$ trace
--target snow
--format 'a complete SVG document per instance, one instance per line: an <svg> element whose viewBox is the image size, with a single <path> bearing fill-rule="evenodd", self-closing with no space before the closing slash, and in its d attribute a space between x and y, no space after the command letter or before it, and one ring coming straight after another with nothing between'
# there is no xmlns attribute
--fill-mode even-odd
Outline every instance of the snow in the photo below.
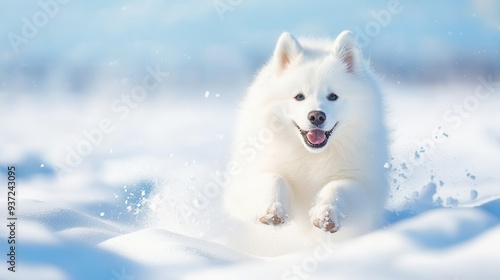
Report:
<svg viewBox="0 0 500 280"><path fill-rule="evenodd" d="M283 29L299 35L324 36L338 33L345 28L361 29L374 20L372 12L386 8L388 2L366 1L339 4L321 0L316 8L282 2L221 1L235 5L220 19L212 5L186 1L173 4L154 0L145 4L139 1L69 2L16 53L6 39L0 46L0 182L7 182L7 166L16 166L17 232L16 273L7 271L7 194L4 184L0 196L0 279L117 279L472 279L500 279L500 111L498 56L498 4L476 1L461 5L449 1L427 4L401 0L403 10L371 40L365 51L383 78L391 137L391 160L385 164L391 186L384 227L357 238L341 240L342 230L332 235L317 230L303 231L292 222L282 227L249 226L230 219L221 208L221 194L227 177L227 164L239 99L251 80L252 74L272 51L273 44ZM0 33L21 32L23 16L31 19L41 4L10 2L1 12ZM131 99L134 87L142 85L144 77L155 67L166 73L160 83L143 98Z"/></svg>
<svg viewBox="0 0 500 280"><path fill-rule="evenodd" d="M355 239L339 241L312 228L310 232L302 232L292 224L276 229L260 226L255 229L231 220L223 213L220 204L220 189L213 187L227 179L223 175L230 137L218 138L218 134L230 135L234 125L229 108L237 102L223 97L216 99L189 99L173 102L168 95L155 97L133 112L122 127L106 137L72 172L60 180L52 163L63 157L54 146L68 133L64 127L1 125L1 135L16 135L21 154L2 158L2 167L14 163L19 171L18 272L6 279L29 279L35 275L41 275L39 279L235 279L330 279L334 276L343 279L493 279L500 275L500 252L496 246L500 232L500 198L498 169L500 156L500 132L497 125L499 100L495 94L454 131L442 123L441 113L468 94L469 84L454 95L439 94L440 103L427 104L421 96L436 90L436 85L406 88L389 84L386 88L388 102L392 109L388 122L399 126L393 132L392 153L394 160L386 166L393 169L401 163L412 164L404 157L421 148L412 142L426 136L436 126L440 125L451 134L446 142L436 144L435 150L425 156L423 164L415 165L404 181L391 182L393 189L386 214L387 222L383 228ZM64 121L85 129L80 116L92 108L79 108L78 102L41 101L43 107L27 101L23 111L2 103L1 110L20 122L26 122L35 115L42 125L66 111ZM192 112L204 118L177 118L179 112ZM89 103L101 103L103 97L89 94L86 98ZM0 148L5 155L13 143L8 142ZM71 133L65 145L75 145ZM429 115L417 113L424 108L429 108ZM27 97L9 96L9 101ZM4 240L0 247L3 253L7 246ZM45 105L52 104L50 113L46 112ZM6 228L1 228L1 236L7 236ZM435 124L423 126L415 124L421 122ZM81 129L73 129L77 139ZM447 90L440 84L439 91ZM428 119L414 121L415 117ZM5 261L0 269L6 270Z"/></svg>

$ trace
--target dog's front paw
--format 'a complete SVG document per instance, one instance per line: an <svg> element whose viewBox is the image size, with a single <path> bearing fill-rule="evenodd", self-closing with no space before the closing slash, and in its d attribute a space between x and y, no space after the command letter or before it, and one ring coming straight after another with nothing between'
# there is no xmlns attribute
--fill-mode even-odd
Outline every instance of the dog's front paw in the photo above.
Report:
<svg viewBox="0 0 500 280"><path fill-rule="evenodd" d="M284 223L288 217L288 216L285 212L285 211L281 205L277 203L273 203L272 205L263 216L259 218L259 221L264 224L269 225L279 225Z"/></svg>
<svg viewBox="0 0 500 280"><path fill-rule="evenodd" d="M339 212L329 205L322 205L320 206L316 206L311 209L310 213L311 221L313 225L322 230L327 232L334 233L338 231L341 225L342 220L344 215Z"/></svg>

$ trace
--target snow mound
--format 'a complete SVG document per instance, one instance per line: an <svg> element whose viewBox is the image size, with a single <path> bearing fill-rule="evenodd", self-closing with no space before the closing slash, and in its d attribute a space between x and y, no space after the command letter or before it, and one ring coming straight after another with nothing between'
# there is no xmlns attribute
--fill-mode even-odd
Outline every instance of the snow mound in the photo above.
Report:
<svg viewBox="0 0 500 280"><path fill-rule="evenodd" d="M479 207L477 208L442 208L430 210L413 218L405 220L389 227L343 243L324 243L297 254L268 259L264 262L251 264L245 263L230 267L214 268L186 275L184 279L307 279L366 279L368 274L370 279L478 279L496 279L500 273L499 261L500 253L493 245L497 243L500 232L499 220L500 212L496 212L495 216ZM500 199L493 203L500 204Z"/></svg>
<svg viewBox="0 0 500 280"><path fill-rule="evenodd" d="M77 227L82 228L94 228L118 233L125 230L124 226L114 224L111 222L100 219L74 210L63 207L56 207L44 202L33 200L23 200L23 207L20 208L20 215L22 219L39 221L49 228L53 231L61 231L63 230Z"/></svg>
<svg viewBox="0 0 500 280"><path fill-rule="evenodd" d="M218 244L177 234L163 229L146 229L110 239L99 244L100 247L116 253L140 263L158 265L188 265L192 264L207 265L227 264L252 259L250 257L230 249Z"/></svg>

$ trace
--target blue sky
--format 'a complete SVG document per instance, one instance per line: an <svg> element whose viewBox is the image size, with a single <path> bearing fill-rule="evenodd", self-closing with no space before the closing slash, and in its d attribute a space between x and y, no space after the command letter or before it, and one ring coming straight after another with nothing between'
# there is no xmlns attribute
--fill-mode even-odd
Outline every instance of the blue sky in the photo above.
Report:
<svg viewBox="0 0 500 280"><path fill-rule="evenodd" d="M407 0L361 1L317 1L313 4L305 1L252 1L244 0L194 1L110 1L42 0L40 1L2 1L0 32L0 72L4 83L22 82L35 80L39 83L58 76L75 75L91 80L97 76L121 76L139 71L149 64L162 63L183 83L218 81L229 74L243 77L248 76L268 58L280 33L286 30L297 36L334 36L345 29L353 30L357 35L366 34L361 40L369 39L363 51L386 76L393 76L426 78L426 68L433 75L432 69L456 67L452 75L460 75L462 70L468 74L473 70L499 72L497 65L500 57L500 3L489 0L467 1L411 1ZM43 23L31 38L25 38L22 32L26 20L33 24L37 20ZM12 33L27 40L13 48ZM45 3L54 14L44 22L43 13L49 14L39 3ZM398 13L391 13L391 7L397 7Z"/></svg>

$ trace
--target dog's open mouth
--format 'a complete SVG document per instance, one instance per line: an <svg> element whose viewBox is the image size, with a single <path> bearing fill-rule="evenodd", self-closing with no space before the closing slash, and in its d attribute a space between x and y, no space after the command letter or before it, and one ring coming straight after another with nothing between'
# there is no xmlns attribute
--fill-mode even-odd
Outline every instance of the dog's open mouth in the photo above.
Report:
<svg viewBox="0 0 500 280"><path fill-rule="evenodd" d="M324 146L325 146L328 141L328 140L336 126L337 126L338 122L337 122L331 129L327 131L319 129L315 129L307 131L302 129L296 124L295 124L307 145L312 148L320 148Z"/></svg>

